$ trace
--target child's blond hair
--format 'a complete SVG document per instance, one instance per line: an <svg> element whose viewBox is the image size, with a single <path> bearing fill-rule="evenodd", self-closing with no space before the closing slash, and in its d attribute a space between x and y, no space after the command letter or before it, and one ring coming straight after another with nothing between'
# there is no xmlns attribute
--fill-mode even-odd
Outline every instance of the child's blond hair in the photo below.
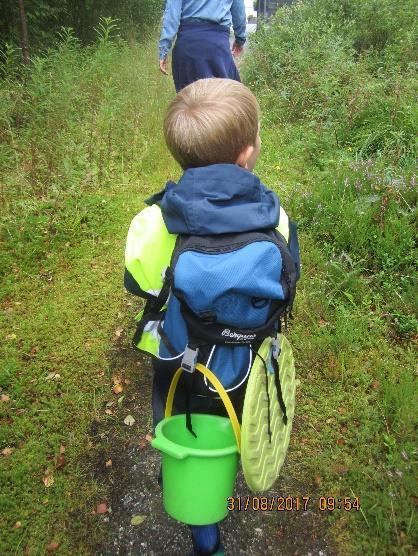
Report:
<svg viewBox="0 0 418 556"><path fill-rule="evenodd" d="M239 155L246 147L255 145L259 127L260 108L255 97L248 88L239 82L230 79L211 78L199 80L189 85L180 91L169 107L164 122L164 132L167 145L173 156L183 169L219 163L235 163Z"/></svg>

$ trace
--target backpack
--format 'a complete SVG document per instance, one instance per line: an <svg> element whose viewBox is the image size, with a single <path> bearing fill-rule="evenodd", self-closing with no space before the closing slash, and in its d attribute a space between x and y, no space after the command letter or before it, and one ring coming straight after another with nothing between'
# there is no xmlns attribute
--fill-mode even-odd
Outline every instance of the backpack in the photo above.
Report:
<svg viewBox="0 0 418 556"><path fill-rule="evenodd" d="M201 236L193 235L178 235L170 263L166 270L162 288L157 298L148 299L134 338L134 346L138 343L145 327L151 322L158 321L158 333L161 338L158 359L171 361L190 373L194 371L196 363L200 362L213 370L228 392L238 388L246 381L255 355L264 338L271 337L275 339L290 315L300 273L299 249L295 222L289 222L289 238L288 243L277 229ZM204 396L217 395L198 372L199 376L194 382L193 389Z"/></svg>

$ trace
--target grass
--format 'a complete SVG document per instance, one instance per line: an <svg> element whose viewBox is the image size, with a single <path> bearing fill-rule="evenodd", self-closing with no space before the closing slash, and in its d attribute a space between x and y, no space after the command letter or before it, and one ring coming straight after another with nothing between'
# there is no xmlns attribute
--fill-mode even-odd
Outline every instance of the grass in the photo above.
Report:
<svg viewBox="0 0 418 556"><path fill-rule="evenodd" d="M104 534L103 520L93 510L107 496L100 482L92 478L91 467L101 440L91 433L92 421L112 421L116 435L127 434L105 407L114 387L110 351L134 308L122 288L124 242L130 220L142 207L143 198L180 174L165 148L161 129L163 110L174 93L170 80L159 75L155 61L155 40L141 46L106 40L83 50L69 33L58 48L35 60L23 79L16 79L16 66L11 63L0 85L0 166L2 170L2 330L0 468L0 554L44 554L49 543L58 542L60 554L91 554ZM257 171L266 184L278 192L285 207L299 223L304 267L290 336L297 356L299 386L296 428L293 435L288 469L318 496L361 497L361 512L336 511L329 516L340 554L412 554L416 540L414 475L415 409L412 295L411 210L415 205L411 174L404 139L393 146L394 158L363 159L348 132L344 144L336 144L335 135L313 117L284 119L269 90L258 90L264 109L262 132L263 148ZM362 231L352 242L353 217Z"/></svg>
<svg viewBox="0 0 418 556"><path fill-rule="evenodd" d="M395 2L380 2L378 15L369 17L376 7L374 2L311 0L280 11L268 29L254 37L251 57L244 74L262 102L264 158L258 170L267 183L275 182L283 203L299 223L302 247L303 275L297 300L297 316L291 330L291 339L296 351L301 383L297 408L301 419L290 460L295 473L310 478L318 496L360 496L361 512L332 511L330 517L341 554L413 554L417 541L415 513L416 417L416 289L415 220L416 216L415 133L417 122L412 95L417 83L410 72L414 64L411 47L414 41L412 6L403 4L398 13Z"/></svg>
<svg viewBox="0 0 418 556"><path fill-rule="evenodd" d="M6 81L1 93L14 101L13 111L3 115L2 133L9 139L1 153L5 172L2 192L5 205L3 216L3 271L2 364L0 374L2 427L0 449L11 448L11 454L0 458L2 485L0 498L1 530L0 553L5 554L44 554L48 543L58 542L62 554L89 554L103 532L99 516L91 514L104 494L100 485L91 480L86 462L94 458L96 447L89 436L92 420L112 419L104 411L104 405L111 395L112 376L108 353L126 313L126 301L122 286L124 241L131 218L141 208L143 196L161 187L175 169L164 149L161 128L162 111L172 93L171 83L161 77L148 61L152 56L152 45L146 48L109 43L85 52L71 40L45 60L35 60L24 90L15 92ZM42 480L53 476L54 482L47 487ZM13 120L18 116L22 119L17 125Z"/></svg>
<svg viewBox="0 0 418 556"><path fill-rule="evenodd" d="M300 381L297 404L297 429L292 441L293 448L288 457L288 465L294 477L311 485L312 491L308 493L317 496L360 497L361 511L334 510L329 516L340 554L413 554L417 533L415 520L416 409L415 345L399 335L399 326L391 320L387 311L389 303L411 309L404 300L389 300L383 295L388 289L393 297L392 283L385 292L378 287L377 277L369 272L367 264L350 257L352 250L339 251L335 241L318 241L318 229L312 224L307 212L294 203L295 189L312 191L320 203L320 175L310 176L312 169L299 153L292 157L295 147L285 129L270 126L262 132L263 154L257 170L262 179L278 192L284 207L294 206L292 215L301 223L300 240L302 247L302 279L299 285L294 320L291 325L290 338L296 354L297 373ZM339 232L334 223L344 227L346 221L332 213L327 222L329 233Z"/></svg>

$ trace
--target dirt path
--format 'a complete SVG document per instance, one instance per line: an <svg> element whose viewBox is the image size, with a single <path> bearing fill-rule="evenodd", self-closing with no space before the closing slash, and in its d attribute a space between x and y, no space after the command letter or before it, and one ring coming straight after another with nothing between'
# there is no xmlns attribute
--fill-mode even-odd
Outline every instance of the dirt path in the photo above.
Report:
<svg viewBox="0 0 418 556"><path fill-rule="evenodd" d="M191 545L188 527L173 520L163 510L160 490L156 480L159 468L159 455L144 438L150 430L151 384L151 370L147 359L130 348L127 340L111 356L115 374L126 377L135 377L126 389L123 404L113 425L112 421L96 423L92 430L92 437L99 445L98 458L93 472L94 478L104 483L110 494L107 503L111 511L103 517L108 529L107 541L96 550L95 554L102 556L142 555L147 556L181 556L189 553ZM315 502L311 499L308 511L276 512L250 511L232 512L221 526L226 552L229 556L301 555L324 556L334 554L327 536L327 524L324 514L314 510ZM266 496L300 496L309 491L306 487L291 478L285 465L284 471L276 486ZM235 496L252 496L241 475L235 489ZM126 437L127 427L120 424L127 413L133 415L136 421ZM145 522L137 526L131 525L131 518L135 515L146 516ZM112 460L112 465L106 468L105 461Z"/></svg>

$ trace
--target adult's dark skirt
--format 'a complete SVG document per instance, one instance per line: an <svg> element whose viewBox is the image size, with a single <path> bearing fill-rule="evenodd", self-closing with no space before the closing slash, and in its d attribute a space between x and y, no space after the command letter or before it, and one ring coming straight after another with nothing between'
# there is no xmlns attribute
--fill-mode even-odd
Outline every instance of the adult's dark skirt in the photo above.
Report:
<svg viewBox="0 0 418 556"><path fill-rule="evenodd" d="M227 78L240 81L240 77L232 56L229 40L229 28L215 23L185 20L181 23L172 55L172 70L175 87L177 92L189 84L200 79L212 77Z"/></svg>

